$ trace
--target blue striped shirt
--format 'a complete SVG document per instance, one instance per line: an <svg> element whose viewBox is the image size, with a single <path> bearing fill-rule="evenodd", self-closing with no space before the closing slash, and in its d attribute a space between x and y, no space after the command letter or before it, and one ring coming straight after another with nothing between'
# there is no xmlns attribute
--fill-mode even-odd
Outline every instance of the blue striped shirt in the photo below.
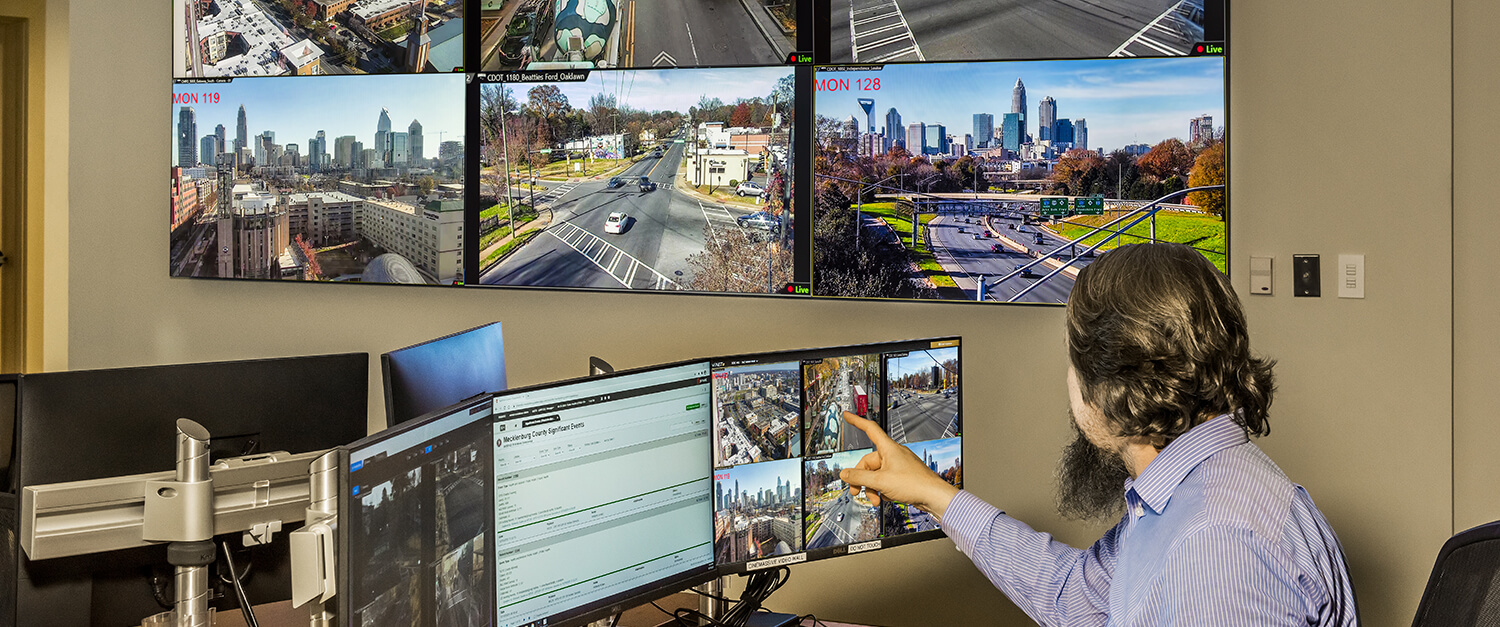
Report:
<svg viewBox="0 0 1500 627"><path fill-rule="evenodd" d="M1046 626L1161 626L1170 625L1261 626L1357 626L1353 592L1341 548L1333 531L1302 487L1291 482L1227 414L1196 426L1164 448L1139 477L1125 482L1126 512L1121 521L1087 549L1075 549L1034 530L966 492L960 492L946 509L941 527L991 581L1035 621Z"/></svg>

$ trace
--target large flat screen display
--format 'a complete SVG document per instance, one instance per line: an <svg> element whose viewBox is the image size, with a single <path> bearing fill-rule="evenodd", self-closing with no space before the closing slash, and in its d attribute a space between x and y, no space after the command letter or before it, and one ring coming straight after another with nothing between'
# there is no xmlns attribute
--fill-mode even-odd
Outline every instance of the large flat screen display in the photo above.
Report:
<svg viewBox="0 0 1500 627"><path fill-rule="evenodd" d="M564 290L1058 305L1066 302L1076 277L1098 254L1131 243L1185 243L1228 272L1228 0L1137 0L1003 4L961 0L173 0L169 274L176 277Z"/></svg>

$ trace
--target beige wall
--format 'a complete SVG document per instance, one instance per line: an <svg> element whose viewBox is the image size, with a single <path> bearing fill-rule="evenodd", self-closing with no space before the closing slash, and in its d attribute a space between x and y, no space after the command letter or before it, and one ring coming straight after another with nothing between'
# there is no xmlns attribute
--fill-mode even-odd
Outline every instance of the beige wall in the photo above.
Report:
<svg viewBox="0 0 1500 627"><path fill-rule="evenodd" d="M1490 0L1456 0L1454 4L1455 29L1454 94L1454 275L1454 384L1455 530L1459 530L1500 519L1500 384L1500 296L1494 270L1500 267L1500 247L1489 228L1495 224L1497 199L1494 160L1500 141L1500 120L1496 120L1496 103L1500 96L1500 51L1493 44L1496 28L1500 26L1500 6Z"/></svg>
<svg viewBox="0 0 1500 627"><path fill-rule="evenodd" d="M1459 60L1460 141L1453 140L1449 2L1381 3L1378 11L1361 0L1263 0L1234 6L1231 79L1234 283L1244 290L1248 255L1276 256L1276 296L1246 298L1257 348L1279 360L1280 393L1273 409L1273 433L1261 443L1293 479L1306 485L1345 543L1367 625L1408 625L1435 553L1455 525L1500 517L1494 483L1496 438L1494 332L1493 287L1494 247L1483 244L1487 176L1476 160L1497 145L1487 96L1495 94L1494 59L1477 54ZM1057 450L1066 441L1062 309L499 291L174 280L166 277L165 170L172 144L168 106L169 3L139 3L126 12L103 0L71 0L68 135L67 312L68 367L85 368L350 351L376 353L491 320L505 321L512 383L527 384L581 374L590 353L627 367L702 355L936 335L965 337L969 483L978 495L1070 543L1087 544L1102 530L1058 521L1050 506L1050 477ZM796 567L793 582L773 599L773 608L894 625L1026 624L946 540ZM1366 300L1337 300L1330 275L1321 299L1292 299L1288 269L1293 253L1320 253L1330 269L1338 253L1365 253L1369 283ZM1484 0L1458 0L1459 15L1484 19L1460 25L1460 36L1482 42L1500 21ZM735 336L733 328L770 321L779 331L771 337ZM1446 177L1458 148L1457 228ZM1453 341L1454 328L1488 335L1485 346ZM1474 282L1453 294L1454 258L1459 278ZM603 333L624 319L628 333Z"/></svg>

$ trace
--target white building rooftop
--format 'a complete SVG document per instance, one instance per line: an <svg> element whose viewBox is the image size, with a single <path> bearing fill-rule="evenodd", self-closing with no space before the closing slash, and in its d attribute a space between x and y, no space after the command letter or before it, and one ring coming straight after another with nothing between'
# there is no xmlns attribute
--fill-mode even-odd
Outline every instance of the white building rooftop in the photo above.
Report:
<svg viewBox="0 0 1500 627"><path fill-rule="evenodd" d="M391 11L405 6L409 6L422 0L359 0L348 9L363 21L369 21Z"/></svg>
<svg viewBox="0 0 1500 627"><path fill-rule="evenodd" d="M280 75L288 72L279 59L279 52L295 44L294 40L273 20L259 9L249 0L218 0L220 11L217 15L206 16L198 22L197 29L200 42L223 33L238 33L244 38L249 50L245 54L222 58L218 63L208 63L205 58L203 65L204 75L231 77L257 75Z"/></svg>
<svg viewBox="0 0 1500 627"><path fill-rule="evenodd" d="M324 51L307 38L288 47L281 49L280 53L295 67L300 68L316 60L324 55Z"/></svg>
<svg viewBox="0 0 1500 627"><path fill-rule="evenodd" d="M333 191L334 192L319 192L297 193L288 195L288 202L291 204L301 204L306 203L313 198L319 198L324 204L331 203L356 202L364 200L363 198L346 193Z"/></svg>

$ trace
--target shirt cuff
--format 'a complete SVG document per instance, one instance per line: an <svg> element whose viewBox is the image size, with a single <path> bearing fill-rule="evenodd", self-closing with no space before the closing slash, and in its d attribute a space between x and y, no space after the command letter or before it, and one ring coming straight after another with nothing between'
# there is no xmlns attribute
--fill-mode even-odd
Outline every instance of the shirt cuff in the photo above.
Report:
<svg viewBox="0 0 1500 627"><path fill-rule="evenodd" d="M974 545L990 526L993 520L1004 512L968 492L960 490L951 500L939 522L939 526L955 543L960 551L971 556Z"/></svg>

